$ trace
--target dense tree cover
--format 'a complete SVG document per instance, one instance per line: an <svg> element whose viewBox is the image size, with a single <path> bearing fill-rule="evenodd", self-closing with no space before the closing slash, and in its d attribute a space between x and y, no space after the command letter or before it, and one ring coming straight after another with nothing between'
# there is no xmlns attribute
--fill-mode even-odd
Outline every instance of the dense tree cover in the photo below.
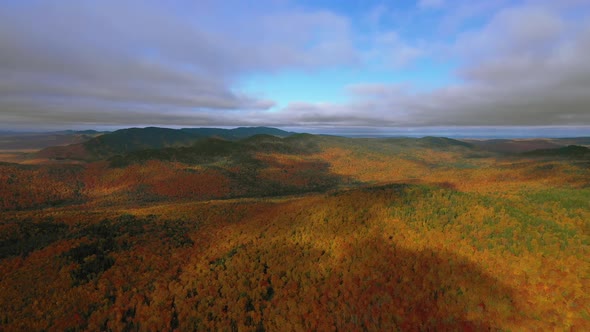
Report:
<svg viewBox="0 0 590 332"><path fill-rule="evenodd" d="M249 153L250 163L231 162L223 158L205 163L153 160L113 168L105 161L70 168L0 165L1 183L15 174L13 181L38 191L38 198L22 205L4 205L0 217L0 331L40 330L163 330L316 331L407 330L590 330L590 171L579 161L492 155L452 141L429 139L420 141L362 140L306 136L287 138L310 148L303 153L283 149L283 141L268 137L253 138L254 144L269 145ZM27 190L6 185L2 198ZM63 191L63 203L51 205L55 197Z"/></svg>
<svg viewBox="0 0 590 332"><path fill-rule="evenodd" d="M0 211L7 210L36 208L78 202L83 198L82 192L83 184L81 180L82 168L78 166L29 166L14 164L5 164L0 166Z"/></svg>
<svg viewBox="0 0 590 332"><path fill-rule="evenodd" d="M0 238L0 259L12 256L16 256L20 255L25 256L34 251L39 250L52 243L63 238L67 229L67 224L53 222L50 217L47 221L33 222L30 220L18 220L4 221L0 226L2 236Z"/></svg>
<svg viewBox="0 0 590 332"><path fill-rule="evenodd" d="M284 139L266 135L257 135L238 142L215 139L202 140L190 147L170 148L134 152L105 161L73 166L48 165L27 166L12 164L0 165L0 183L5 183L5 189L0 194L0 210L30 209L62 204L87 203L107 205L118 204L137 204L180 199L201 200L220 198L284 195L333 189L339 185L343 177L331 173L330 163L318 157L311 157L312 153L319 151L317 144L306 135L295 135Z"/></svg>

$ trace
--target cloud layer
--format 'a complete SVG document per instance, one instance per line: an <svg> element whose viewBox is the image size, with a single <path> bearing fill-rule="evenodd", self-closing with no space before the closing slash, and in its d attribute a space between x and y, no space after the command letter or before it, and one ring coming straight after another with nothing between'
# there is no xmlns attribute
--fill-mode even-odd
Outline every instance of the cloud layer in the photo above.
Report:
<svg viewBox="0 0 590 332"><path fill-rule="evenodd" d="M289 68L313 68L324 65L354 62L354 53L348 37L348 24L346 20L326 11L306 12L251 13L247 18L233 16L232 12L213 3L200 2L196 5L183 5L184 14L178 9L147 1L67 1L43 2L27 1L11 4L0 12L0 106L3 122L78 123L116 124L137 123L184 123L205 124L218 118L214 111L231 110L264 110L274 106L273 101L232 90L232 84L237 77L255 71L273 71Z"/></svg>
<svg viewBox="0 0 590 332"><path fill-rule="evenodd" d="M358 125L373 126L496 126L590 125L590 66L586 65L590 47L590 24L581 19L568 20L565 13L550 7L529 5L509 8L499 11L481 28L461 33L446 50L454 59L458 59L462 64L457 71L458 82L428 92L418 92L409 85L362 83L347 87L349 92L354 98L352 103L337 105L333 104L289 105L283 112L284 118L290 118L292 122L308 125L330 124L346 126Z"/></svg>
<svg viewBox="0 0 590 332"><path fill-rule="evenodd" d="M443 13L434 17L440 31L454 31L451 36L437 38L438 34L411 39L392 26L382 27L395 8L376 6L368 9L364 16L373 28L359 29L357 18L332 8L310 8L284 1L270 1L253 8L238 2L174 2L167 6L155 1L103 1L67 0L56 2L28 1L9 3L0 12L0 121L4 126L139 125L233 126L244 125L307 126L415 126L590 125L590 69L585 58L590 52L590 9L585 1L541 2L522 2L516 5L498 1L496 9L478 25L468 28L456 28L471 12L481 16L482 11L463 2L428 1L416 2L411 15L426 15L433 11ZM348 67L360 70L377 67L393 74L421 59L447 60L457 64L454 80L446 86L427 91L407 83L359 82L342 88L350 97L347 103L296 101L278 110L272 96L251 95L239 90L236 81L251 74L270 74L288 70L301 70L309 73L326 68Z"/></svg>

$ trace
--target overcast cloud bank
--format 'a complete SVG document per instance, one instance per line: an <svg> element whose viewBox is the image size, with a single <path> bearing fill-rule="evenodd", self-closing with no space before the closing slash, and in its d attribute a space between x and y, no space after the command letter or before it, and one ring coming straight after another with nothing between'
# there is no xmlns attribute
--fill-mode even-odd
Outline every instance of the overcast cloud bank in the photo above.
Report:
<svg viewBox="0 0 590 332"><path fill-rule="evenodd" d="M393 27L360 30L355 19L341 11L301 6L285 1L270 1L255 8L247 8L238 2L186 2L174 7L151 1L66 1L55 2L31 1L7 2L0 11L0 122L4 127L153 125L216 126L265 125L288 127L481 126L590 126L590 70L586 58L590 51L590 7L587 1L496 1L491 14L483 16L481 8L466 1L418 1L408 15L418 15L434 11L444 12L434 27L451 35L438 39L436 30L428 40L406 38ZM377 65L391 72L426 58L457 62L454 80L445 86L426 91L407 83L358 82L341 88L351 97L347 103L296 101L279 108L272 95L251 95L239 90L236 83L245 75L300 70L313 74L315 70L341 66L361 69ZM366 14L368 25L380 26L385 18L400 12L382 5L372 7ZM483 17L482 24L466 28L457 28L474 17Z"/></svg>

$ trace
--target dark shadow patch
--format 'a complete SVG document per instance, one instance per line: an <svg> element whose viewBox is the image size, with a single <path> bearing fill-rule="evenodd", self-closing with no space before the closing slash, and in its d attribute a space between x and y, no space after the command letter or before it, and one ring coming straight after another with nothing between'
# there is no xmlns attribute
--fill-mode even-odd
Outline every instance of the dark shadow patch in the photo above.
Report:
<svg viewBox="0 0 590 332"><path fill-rule="evenodd" d="M4 222L0 227L0 259L15 256L25 256L34 251L42 249L63 238L68 230L68 226L62 223L50 221L34 222L27 220L15 221Z"/></svg>
<svg viewBox="0 0 590 332"><path fill-rule="evenodd" d="M77 266L70 272L75 285L81 285L95 279L115 264L115 259L111 253L131 250L137 244L149 241L160 241L162 245L169 245L174 248L193 246L194 242L188 235L189 231L196 229L198 224L181 220L159 220L153 215L142 219L130 214L124 214L113 220L106 219L96 224L84 227L69 236L73 238L83 238L87 241L61 255Z"/></svg>

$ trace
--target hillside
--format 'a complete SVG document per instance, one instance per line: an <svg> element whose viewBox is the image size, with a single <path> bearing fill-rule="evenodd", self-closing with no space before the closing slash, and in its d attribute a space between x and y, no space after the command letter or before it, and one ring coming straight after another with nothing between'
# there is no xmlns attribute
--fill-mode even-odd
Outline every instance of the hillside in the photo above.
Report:
<svg viewBox="0 0 590 332"><path fill-rule="evenodd" d="M343 331L382 330L387 331L590 330L590 228L590 173L587 163L568 156L587 153L587 147L567 147L527 154L505 154L488 151L468 142L436 137L368 139L302 134L285 135L257 134L246 137L198 137L185 130L148 129L154 140L141 138L146 131L128 130L100 140L104 158L83 163L23 165L0 162L0 299L0 329L5 331L68 330L136 330ZM138 141L120 141L117 137L135 137Z"/></svg>
<svg viewBox="0 0 590 332"><path fill-rule="evenodd" d="M102 158L117 154L152 148L162 148L172 146L179 146L191 144L195 139L195 135L188 134L182 131L174 129L151 127L145 128L134 128L118 130L98 137L82 144L89 153L98 158Z"/></svg>
<svg viewBox="0 0 590 332"><path fill-rule="evenodd" d="M579 159L590 159L590 149L586 147L574 145L570 145L566 147L557 148L553 149L543 149L535 150L524 153L524 155L528 156L539 157L560 158Z"/></svg>
<svg viewBox="0 0 590 332"><path fill-rule="evenodd" d="M217 138L207 138L197 140L193 145L189 146L174 148L154 149L148 149L132 152L122 155L115 156L109 159L111 166L121 166L153 160L174 161L190 164L201 164L212 163L224 159L228 163L238 164L242 162L247 158L252 158L255 153L307 154L317 151L317 145L313 141L305 142L304 136L298 135L288 137L283 139L279 137L266 134L258 134L239 141L233 141Z"/></svg>

